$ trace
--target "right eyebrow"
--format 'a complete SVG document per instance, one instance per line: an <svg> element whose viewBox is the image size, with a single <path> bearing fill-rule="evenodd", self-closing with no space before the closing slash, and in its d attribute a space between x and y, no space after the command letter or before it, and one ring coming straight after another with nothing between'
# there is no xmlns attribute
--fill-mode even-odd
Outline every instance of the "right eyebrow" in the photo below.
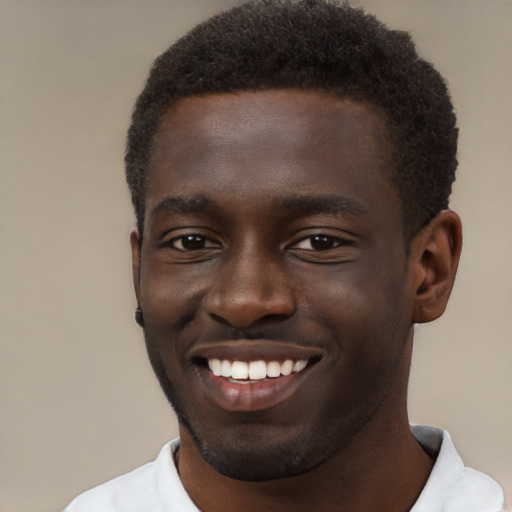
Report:
<svg viewBox="0 0 512 512"><path fill-rule="evenodd" d="M151 219L159 215L164 214L168 215L177 214L212 213L218 209L217 205L214 202L203 195L195 195L191 196L173 196L167 197L160 202L151 210L150 215Z"/></svg>

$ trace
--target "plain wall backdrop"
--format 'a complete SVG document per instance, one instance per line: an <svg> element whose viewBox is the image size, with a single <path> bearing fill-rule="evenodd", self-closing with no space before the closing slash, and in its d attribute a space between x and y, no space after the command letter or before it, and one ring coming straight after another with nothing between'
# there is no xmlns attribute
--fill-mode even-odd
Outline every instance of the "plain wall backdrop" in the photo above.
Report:
<svg viewBox="0 0 512 512"><path fill-rule="evenodd" d="M78 492L148 462L177 431L174 417L147 363L141 330L134 324L128 234L134 220L123 176L124 139L132 106L154 58L176 38L217 10L236 3L231 0L95 0L0 0L0 394L0 512L48 512L61 510ZM458 115L460 130L459 170L452 205L464 221L465 243L459 275L448 311L440 321L417 329L410 393L411 421L448 428L467 465L489 473L509 490L512 484L512 269L512 101L512 3L508 0L370 0L357 2L394 27L411 30L422 55L433 62L449 82Z"/></svg>

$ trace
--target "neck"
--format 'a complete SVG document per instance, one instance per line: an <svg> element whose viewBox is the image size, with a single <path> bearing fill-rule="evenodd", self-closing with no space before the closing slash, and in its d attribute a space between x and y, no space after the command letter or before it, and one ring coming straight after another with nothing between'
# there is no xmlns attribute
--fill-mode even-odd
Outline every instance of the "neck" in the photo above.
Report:
<svg viewBox="0 0 512 512"><path fill-rule="evenodd" d="M407 387L410 357L409 361L403 365L401 373L380 408L352 440L330 459L316 468L301 475L262 482L251 482L236 480L220 474L205 462L186 429L180 426L181 443L178 466L181 480L190 497L202 512L218 512L227 510L296 512L319 510L330 512L346 510L352 512L404 512L410 510L424 486L434 463L416 441L410 430L406 407L406 394L402 390Z"/></svg>

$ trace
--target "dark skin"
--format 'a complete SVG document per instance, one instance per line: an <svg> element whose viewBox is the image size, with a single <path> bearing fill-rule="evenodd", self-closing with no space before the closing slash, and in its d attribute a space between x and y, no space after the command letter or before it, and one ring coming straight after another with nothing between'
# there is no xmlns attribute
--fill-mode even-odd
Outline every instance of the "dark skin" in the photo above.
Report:
<svg viewBox="0 0 512 512"><path fill-rule="evenodd" d="M313 91L284 90L196 97L181 100L165 114L156 138L148 175L146 213L143 239L135 229L131 235L135 291L145 317L145 336L149 357L163 388L178 413L181 441L177 469L191 499L205 512L226 510L400 512L410 510L429 476L433 463L410 433L406 403L414 323L432 321L443 313L453 284L461 248L461 221L453 211L443 211L409 241L405 241L399 198L390 178L390 151L383 114L371 106ZM244 362L294 359L308 361L305 368L288 376L255 380L214 375L208 365L214 359Z"/></svg>

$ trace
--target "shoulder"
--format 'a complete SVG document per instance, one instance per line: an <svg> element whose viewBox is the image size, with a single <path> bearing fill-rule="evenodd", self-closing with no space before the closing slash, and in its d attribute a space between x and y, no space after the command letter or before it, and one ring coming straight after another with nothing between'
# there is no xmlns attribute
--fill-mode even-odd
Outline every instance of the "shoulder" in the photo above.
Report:
<svg viewBox="0 0 512 512"><path fill-rule="evenodd" d="M148 486L153 479L154 469L154 462L151 462L131 472L104 483L85 492L73 500L63 512L113 512L122 511L129 512L133 510L137 510L137 504L141 502L147 501Z"/></svg>
<svg viewBox="0 0 512 512"><path fill-rule="evenodd" d="M465 466L457 452L448 432L431 427L413 426L412 431L419 443L436 461L426 485L411 512L441 512L445 511L456 512L501 512L504 507L504 494L498 483L485 474Z"/></svg>
<svg viewBox="0 0 512 512"><path fill-rule="evenodd" d="M444 501L445 510L456 512L502 512L504 509L504 494L499 484L486 474L464 466L463 472L446 491Z"/></svg>
<svg viewBox="0 0 512 512"><path fill-rule="evenodd" d="M504 504L504 495L502 489L498 483L486 474L465 466L463 475L460 479L454 486L454 496L465 494L466 503L477 503L482 510L497 511L503 510Z"/></svg>
<svg viewBox="0 0 512 512"><path fill-rule="evenodd" d="M173 441L164 446L156 460L146 464L128 473L113 479L89 490L75 498L63 512L140 512L141 510L155 512L160 512L168 509L167 498L160 493L161 483L164 479L169 490L168 494L173 495L173 486L177 488L178 499L181 492L181 484L173 460L173 452L179 441Z"/></svg>

